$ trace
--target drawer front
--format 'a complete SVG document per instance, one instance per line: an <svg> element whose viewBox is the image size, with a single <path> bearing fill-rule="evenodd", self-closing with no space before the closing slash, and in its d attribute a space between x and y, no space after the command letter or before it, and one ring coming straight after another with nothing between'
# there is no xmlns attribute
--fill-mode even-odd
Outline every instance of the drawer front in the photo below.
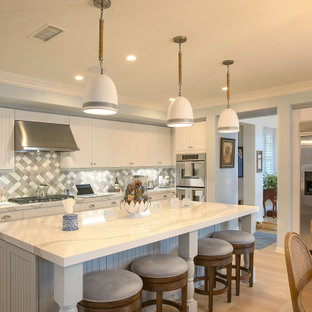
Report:
<svg viewBox="0 0 312 312"><path fill-rule="evenodd" d="M79 211L85 211L90 210L99 209L103 208L103 202L101 201L93 201L95 202L90 202L82 203L75 205L75 208Z"/></svg>
<svg viewBox="0 0 312 312"><path fill-rule="evenodd" d="M14 211L12 212L4 212L0 213L0 222L4 222L13 220L22 219L23 216L22 211Z"/></svg>
<svg viewBox="0 0 312 312"><path fill-rule="evenodd" d="M63 206L57 206L55 207L39 208L35 209L23 210L23 218L31 218L43 216L59 214L65 214L65 211Z"/></svg>
<svg viewBox="0 0 312 312"><path fill-rule="evenodd" d="M120 202L120 199L110 199L112 200L107 200L103 202L103 207L105 208L110 207L114 207L119 206Z"/></svg>
<svg viewBox="0 0 312 312"><path fill-rule="evenodd" d="M151 200L152 201L156 201L169 199L173 197L173 193L169 192L165 193L157 194L154 194L150 196Z"/></svg>

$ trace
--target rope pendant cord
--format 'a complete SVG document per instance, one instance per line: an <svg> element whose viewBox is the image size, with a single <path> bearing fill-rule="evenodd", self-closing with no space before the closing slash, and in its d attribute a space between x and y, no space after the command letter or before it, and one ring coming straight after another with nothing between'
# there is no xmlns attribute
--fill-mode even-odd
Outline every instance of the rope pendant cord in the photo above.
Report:
<svg viewBox="0 0 312 312"><path fill-rule="evenodd" d="M227 67L227 108L230 108L230 79L229 64Z"/></svg>
<svg viewBox="0 0 312 312"><path fill-rule="evenodd" d="M101 8L101 13L99 21L99 60L101 72L101 75L103 75L103 41L104 25L103 12L103 8Z"/></svg>
<svg viewBox="0 0 312 312"><path fill-rule="evenodd" d="M179 89L178 96L181 97L182 93L182 54L181 43L179 43L178 61L178 71L179 81L178 85Z"/></svg>

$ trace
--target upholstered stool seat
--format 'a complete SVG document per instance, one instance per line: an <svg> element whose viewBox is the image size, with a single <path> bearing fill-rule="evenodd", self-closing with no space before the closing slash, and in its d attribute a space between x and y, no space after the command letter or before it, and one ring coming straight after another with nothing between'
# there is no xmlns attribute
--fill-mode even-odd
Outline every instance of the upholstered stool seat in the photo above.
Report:
<svg viewBox="0 0 312 312"><path fill-rule="evenodd" d="M236 280L236 295L238 296L240 293L240 281L243 280L249 279L249 286L253 288L253 274L254 252L254 246L255 240L254 236L250 233L242 231L236 230L228 230L224 231L214 232L212 238L222 239L232 244L234 249L232 254L235 254L235 266L232 267L236 270L235 276L232 276L232 280ZM241 255L246 255L249 254L249 263L248 267L241 266ZM218 272L217 275L223 277L225 276Z"/></svg>
<svg viewBox="0 0 312 312"><path fill-rule="evenodd" d="M140 277L132 272L115 268L114 270L108 270L104 271L87 273L84 277L83 299L78 304L78 312L113 311L117 312L126 311L141 311L141 292L143 283Z"/></svg>
<svg viewBox="0 0 312 312"><path fill-rule="evenodd" d="M208 305L208 310L212 312L213 308L213 296L221 294L227 291L227 296L228 302L231 302L231 280L232 262L233 248L231 244L223 240L212 238L204 238L198 240L198 255L194 259L195 265L200 266L204 266L205 270L204 276L196 276L194 280L196 282L204 280L204 289L195 287L195 292L201 294L209 296ZM227 268L227 279L222 279L216 276L216 269L225 267ZM219 282L225 286L220 289L216 289L216 283Z"/></svg>
<svg viewBox="0 0 312 312"><path fill-rule="evenodd" d="M158 312L162 311L162 305L167 304L175 307L179 310L186 311L187 307L187 273L188 267L186 261L179 257L172 255L159 254L157 255L151 255L142 257L135 260L134 261L131 266L131 270L142 278L143 282L143 290L152 291L156 291L156 300L150 300L143 302L142 307L144 307L155 304ZM182 303L181 305L174 301L166 300L162 299L162 293L166 291L176 290L182 288Z"/></svg>
<svg viewBox="0 0 312 312"><path fill-rule="evenodd" d="M255 242L255 237L250 233L242 231L236 230L224 230L226 231L221 231L213 233L213 238L216 238L224 240L232 244L233 245L247 244L251 244Z"/></svg>

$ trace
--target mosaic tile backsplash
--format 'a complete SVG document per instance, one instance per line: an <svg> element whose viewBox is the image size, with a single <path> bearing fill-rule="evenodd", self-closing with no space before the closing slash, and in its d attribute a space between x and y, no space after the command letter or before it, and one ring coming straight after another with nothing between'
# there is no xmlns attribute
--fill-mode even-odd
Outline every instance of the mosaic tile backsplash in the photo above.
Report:
<svg viewBox="0 0 312 312"><path fill-rule="evenodd" d="M175 168L161 168L110 170L101 169L65 171L61 171L61 160L60 153L38 152L32 152L30 153L15 153L15 170L12 172L0 173L0 187L2 190L2 200L6 200L10 198L26 196L33 196L37 194L38 186L41 182L48 185L48 194L63 194L65 189L69 189L72 194L76 194L76 184L83 184L90 183L95 192L104 192L113 191L116 176L122 189L128 182L130 177L134 175L140 175L147 176L152 179L157 183L159 175L169 175L172 187L175 183Z"/></svg>

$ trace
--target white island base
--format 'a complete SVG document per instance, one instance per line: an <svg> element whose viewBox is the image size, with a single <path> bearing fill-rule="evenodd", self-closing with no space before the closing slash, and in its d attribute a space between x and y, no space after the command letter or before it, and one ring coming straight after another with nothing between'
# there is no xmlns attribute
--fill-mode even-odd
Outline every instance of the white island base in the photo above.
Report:
<svg viewBox="0 0 312 312"><path fill-rule="evenodd" d="M82 299L83 287L83 275L85 271L84 264L94 261L98 263L98 268L110 269L109 262L117 266L122 263L121 259L114 259L115 254L130 251L134 248L151 244L160 244L159 251L164 254L167 247L158 242L174 241L178 236L178 254L186 260L189 268L188 275L188 311L197 311L197 303L194 299L194 284L193 280L194 270L194 258L197 254L197 247L198 231L227 221L242 218L242 229L251 232L255 221L255 214L259 207L209 203L191 203L190 207L181 207L181 203L175 199L166 201L152 203L151 214L145 218L131 219L120 213L103 218L104 210L89 211L79 214L79 231L71 232L65 232L61 231L62 221L62 216L54 216L9 222L0 224L0 239L5 242L14 245L54 264L54 298L59 306L59 311L66 311L77 312L77 303ZM0 297L10 298L9 302L14 301L13 294L3 294L4 290L0 286ZM37 310L24 308L23 312L45 311L37 306ZM112 259L102 266L101 261L103 257ZM126 262L138 255L130 254Z"/></svg>

